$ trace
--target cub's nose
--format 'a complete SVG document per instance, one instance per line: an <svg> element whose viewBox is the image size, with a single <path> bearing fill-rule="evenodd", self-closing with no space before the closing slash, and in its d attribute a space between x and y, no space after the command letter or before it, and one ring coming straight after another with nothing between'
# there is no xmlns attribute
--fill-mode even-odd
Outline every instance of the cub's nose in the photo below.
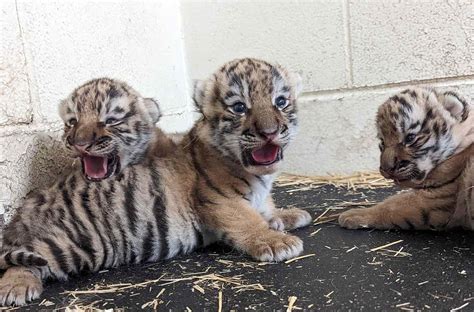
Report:
<svg viewBox="0 0 474 312"><path fill-rule="evenodd" d="M389 169L384 168L386 167L381 166L380 165L379 170L381 174L384 178L391 178L391 177L393 173L394 172Z"/></svg>
<svg viewBox="0 0 474 312"><path fill-rule="evenodd" d="M258 130L258 134L265 139L269 141L271 141L275 139L278 135L278 127L274 127L272 128L260 129Z"/></svg>
<svg viewBox="0 0 474 312"><path fill-rule="evenodd" d="M88 142L82 143L81 141L80 143L76 143L73 145L75 149L82 153L87 153L92 144Z"/></svg>

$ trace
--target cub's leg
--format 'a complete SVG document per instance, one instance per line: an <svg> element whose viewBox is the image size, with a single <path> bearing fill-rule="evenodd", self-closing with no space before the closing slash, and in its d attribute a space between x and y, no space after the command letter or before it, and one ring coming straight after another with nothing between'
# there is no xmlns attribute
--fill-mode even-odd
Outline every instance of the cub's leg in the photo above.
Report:
<svg viewBox="0 0 474 312"><path fill-rule="evenodd" d="M25 303L38 298L43 290L42 283L39 270L33 267L28 267L18 266L16 267L12 267L8 269L0 280L0 304L3 306L9 306L13 305L20 306L25 304Z"/></svg>
<svg viewBox="0 0 474 312"><path fill-rule="evenodd" d="M282 209L277 209L271 196L267 196L267 205L270 212L270 218L268 221L270 228L278 231L291 230L306 226L310 224L312 219L310 214L306 211L298 208Z"/></svg>
<svg viewBox="0 0 474 312"><path fill-rule="evenodd" d="M299 255L303 250L303 243L298 237L280 232L270 229L266 220L245 201L228 200L218 205L209 206L204 208L202 217L207 227L216 232L223 235L224 241L236 248L248 254L255 259L261 261L281 261L292 258Z"/></svg>
<svg viewBox="0 0 474 312"><path fill-rule="evenodd" d="M399 228L404 229L419 229L423 230L432 229L441 229L445 228L453 214L455 207L455 196L451 195L450 196L432 197L429 191L420 191L422 190L394 195L381 203L369 208L353 209L346 211L339 216L339 224L343 227L350 229L366 228L387 229Z"/></svg>

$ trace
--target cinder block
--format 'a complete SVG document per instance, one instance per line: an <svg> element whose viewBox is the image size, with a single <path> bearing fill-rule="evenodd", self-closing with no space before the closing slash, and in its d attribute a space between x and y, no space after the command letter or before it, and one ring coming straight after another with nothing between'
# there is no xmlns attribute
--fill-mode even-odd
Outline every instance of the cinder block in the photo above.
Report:
<svg viewBox="0 0 474 312"><path fill-rule="evenodd" d="M350 174L357 171L378 170L379 162L378 140L376 138L375 118L378 107L390 96L406 88L406 86L375 91L360 91L343 93L325 96L307 97L302 97L299 103L299 117L300 129L295 141L291 144L286 156L286 162L284 171L306 175L325 175L329 173L342 174ZM474 93L474 81L463 85L447 84L436 84L432 86L442 89L456 89L472 101Z"/></svg>
<svg viewBox="0 0 474 312"><path fill-rule="evenodd" d="M374 170L378 169L378 151L375 128L375 115L377 108L387 97L387 92L377 93L350 93L324 97L318 97L310 99L302 99L299 103L299 119L300 129L295 141L290 147L286 157L285 171L306 175L347 174L355 171Z"/></svg>
<svg viewBox="0 0 474 312"><path fill-rule="evenodd" d="M191 79L204 79L221 64L238 57L256 57L279 63L301 73L304 83L304 90L309 91L340 88L347 85L345 67L343 15L343 1L302 1L298 2L272 1L227 1L208 3L204 1L183 1L181 7L187 58Z"/></svg>
<svg viewBox="0 0 474 312"><path fill-rule="evenodd" d="M474 1L350 1L350 26L354 86L374 85L406 81L444 77L451 77L474 74L474 39L473 35L474 23Z"/></svg>
<svg viewBox="0 0 474 312"><path fill-rule="evenodd" d="M49 122L58 120L57 107L59 101L68 95L77 86L93 78L106 76L126 81L140 92L143 96L156 98L161 102L163 113L185 107L190 103L181 41L178 3L174 1L150 1L140 2L132 1L118 2L113 4L105 2L90 3L86 2L46 2L22 1L18 3L19 15L31 60L35 82L35 90L38 100L38 119Z"/></svg>
<svg viewBox="0 0 474 312"><path fill-rule="evenodd" d="M15 1L10 0L0 2L0 29L1 33L0 60L0 125L8 125L18 123L30 123L32 116L32 112L29 94L28 80L25 57L22 42L21 34L17 19L15 5Z"/></svg>
<svg viewBox="0 0 474 312"><path fill-rule="evenodd" d="M68 157L63 148L63 143L59 141L60 132L42 132L38 133L19 133L12 135L0 137L0 214L6 212L7 216L10 211L18 206L21 202L21 198L25 196L28 192L35 189L47 187L53 183L61 173L70 169L72 159Z"/></svg>

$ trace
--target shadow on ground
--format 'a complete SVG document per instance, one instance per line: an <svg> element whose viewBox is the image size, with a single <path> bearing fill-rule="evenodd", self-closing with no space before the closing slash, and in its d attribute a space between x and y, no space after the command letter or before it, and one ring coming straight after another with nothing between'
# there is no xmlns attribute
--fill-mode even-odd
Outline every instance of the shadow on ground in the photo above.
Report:
<svg viewBox="0 0 474 312"><path fill-rule="evenodd" d="M310 227L294 232L305 241L305 254L310 256L290 263L270 264L261 265L224 246L215 246L170 261L133 267L125 267L96 274L74 278L66 283L49 283L40 301L20 309L35 311L41 309L50 310L76 306L103 309L145 310L180 311L188 309L195 311L218 311L220 291L223 311L231 310L286 311L290 296L295 296L294 311L309 310L362 310L366 311L395 310L448 310L464 306L465 311L472 311L474 307L474 236L472 232L451 232L447 233L392 231L353 231L341 229L333 221ZM349 191L345 189L326 186L315 189L297 190L276 187L275 192L276 201L280 207L295 206L306 209L316 218L329 207L344 207L346 202L378 201L395 192L391 189ZM370 251L370 249L399 240L403 241L387 248L394 251ZM76 290L86 293L72 292Z"/></svg>

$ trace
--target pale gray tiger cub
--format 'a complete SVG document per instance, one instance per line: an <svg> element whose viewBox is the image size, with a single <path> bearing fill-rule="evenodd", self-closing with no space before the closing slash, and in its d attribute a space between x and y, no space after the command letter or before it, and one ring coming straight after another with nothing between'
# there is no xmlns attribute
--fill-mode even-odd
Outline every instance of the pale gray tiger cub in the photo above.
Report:
<svg viewBox="0 0 474 312"><path fill-rule="evenodd" d="M216 239L221 239L258 260L279 261L296 256L303 250L300 238L281 232L309 224L311 219L308 213L298 209L276 210L270 195L272 180L296 128L296 97L299 89L295 78L281 67L257 60L243 59L224 64L209 80L197 85L195 101L203 116L177 145L153 126L160 116L156 103L144 98L124 83L107 79L93 80L75 90L60 106L61 115L66 123L64 141L81 159L82 169L72 173L49 188L28 198L5 229L0 266L7 270L0 281L0 304L5 305L20 305L39 296L42 291L42 280L49 278L62 280L73 274L121 265L170 258L180 253L187 253Z"/></svg>

